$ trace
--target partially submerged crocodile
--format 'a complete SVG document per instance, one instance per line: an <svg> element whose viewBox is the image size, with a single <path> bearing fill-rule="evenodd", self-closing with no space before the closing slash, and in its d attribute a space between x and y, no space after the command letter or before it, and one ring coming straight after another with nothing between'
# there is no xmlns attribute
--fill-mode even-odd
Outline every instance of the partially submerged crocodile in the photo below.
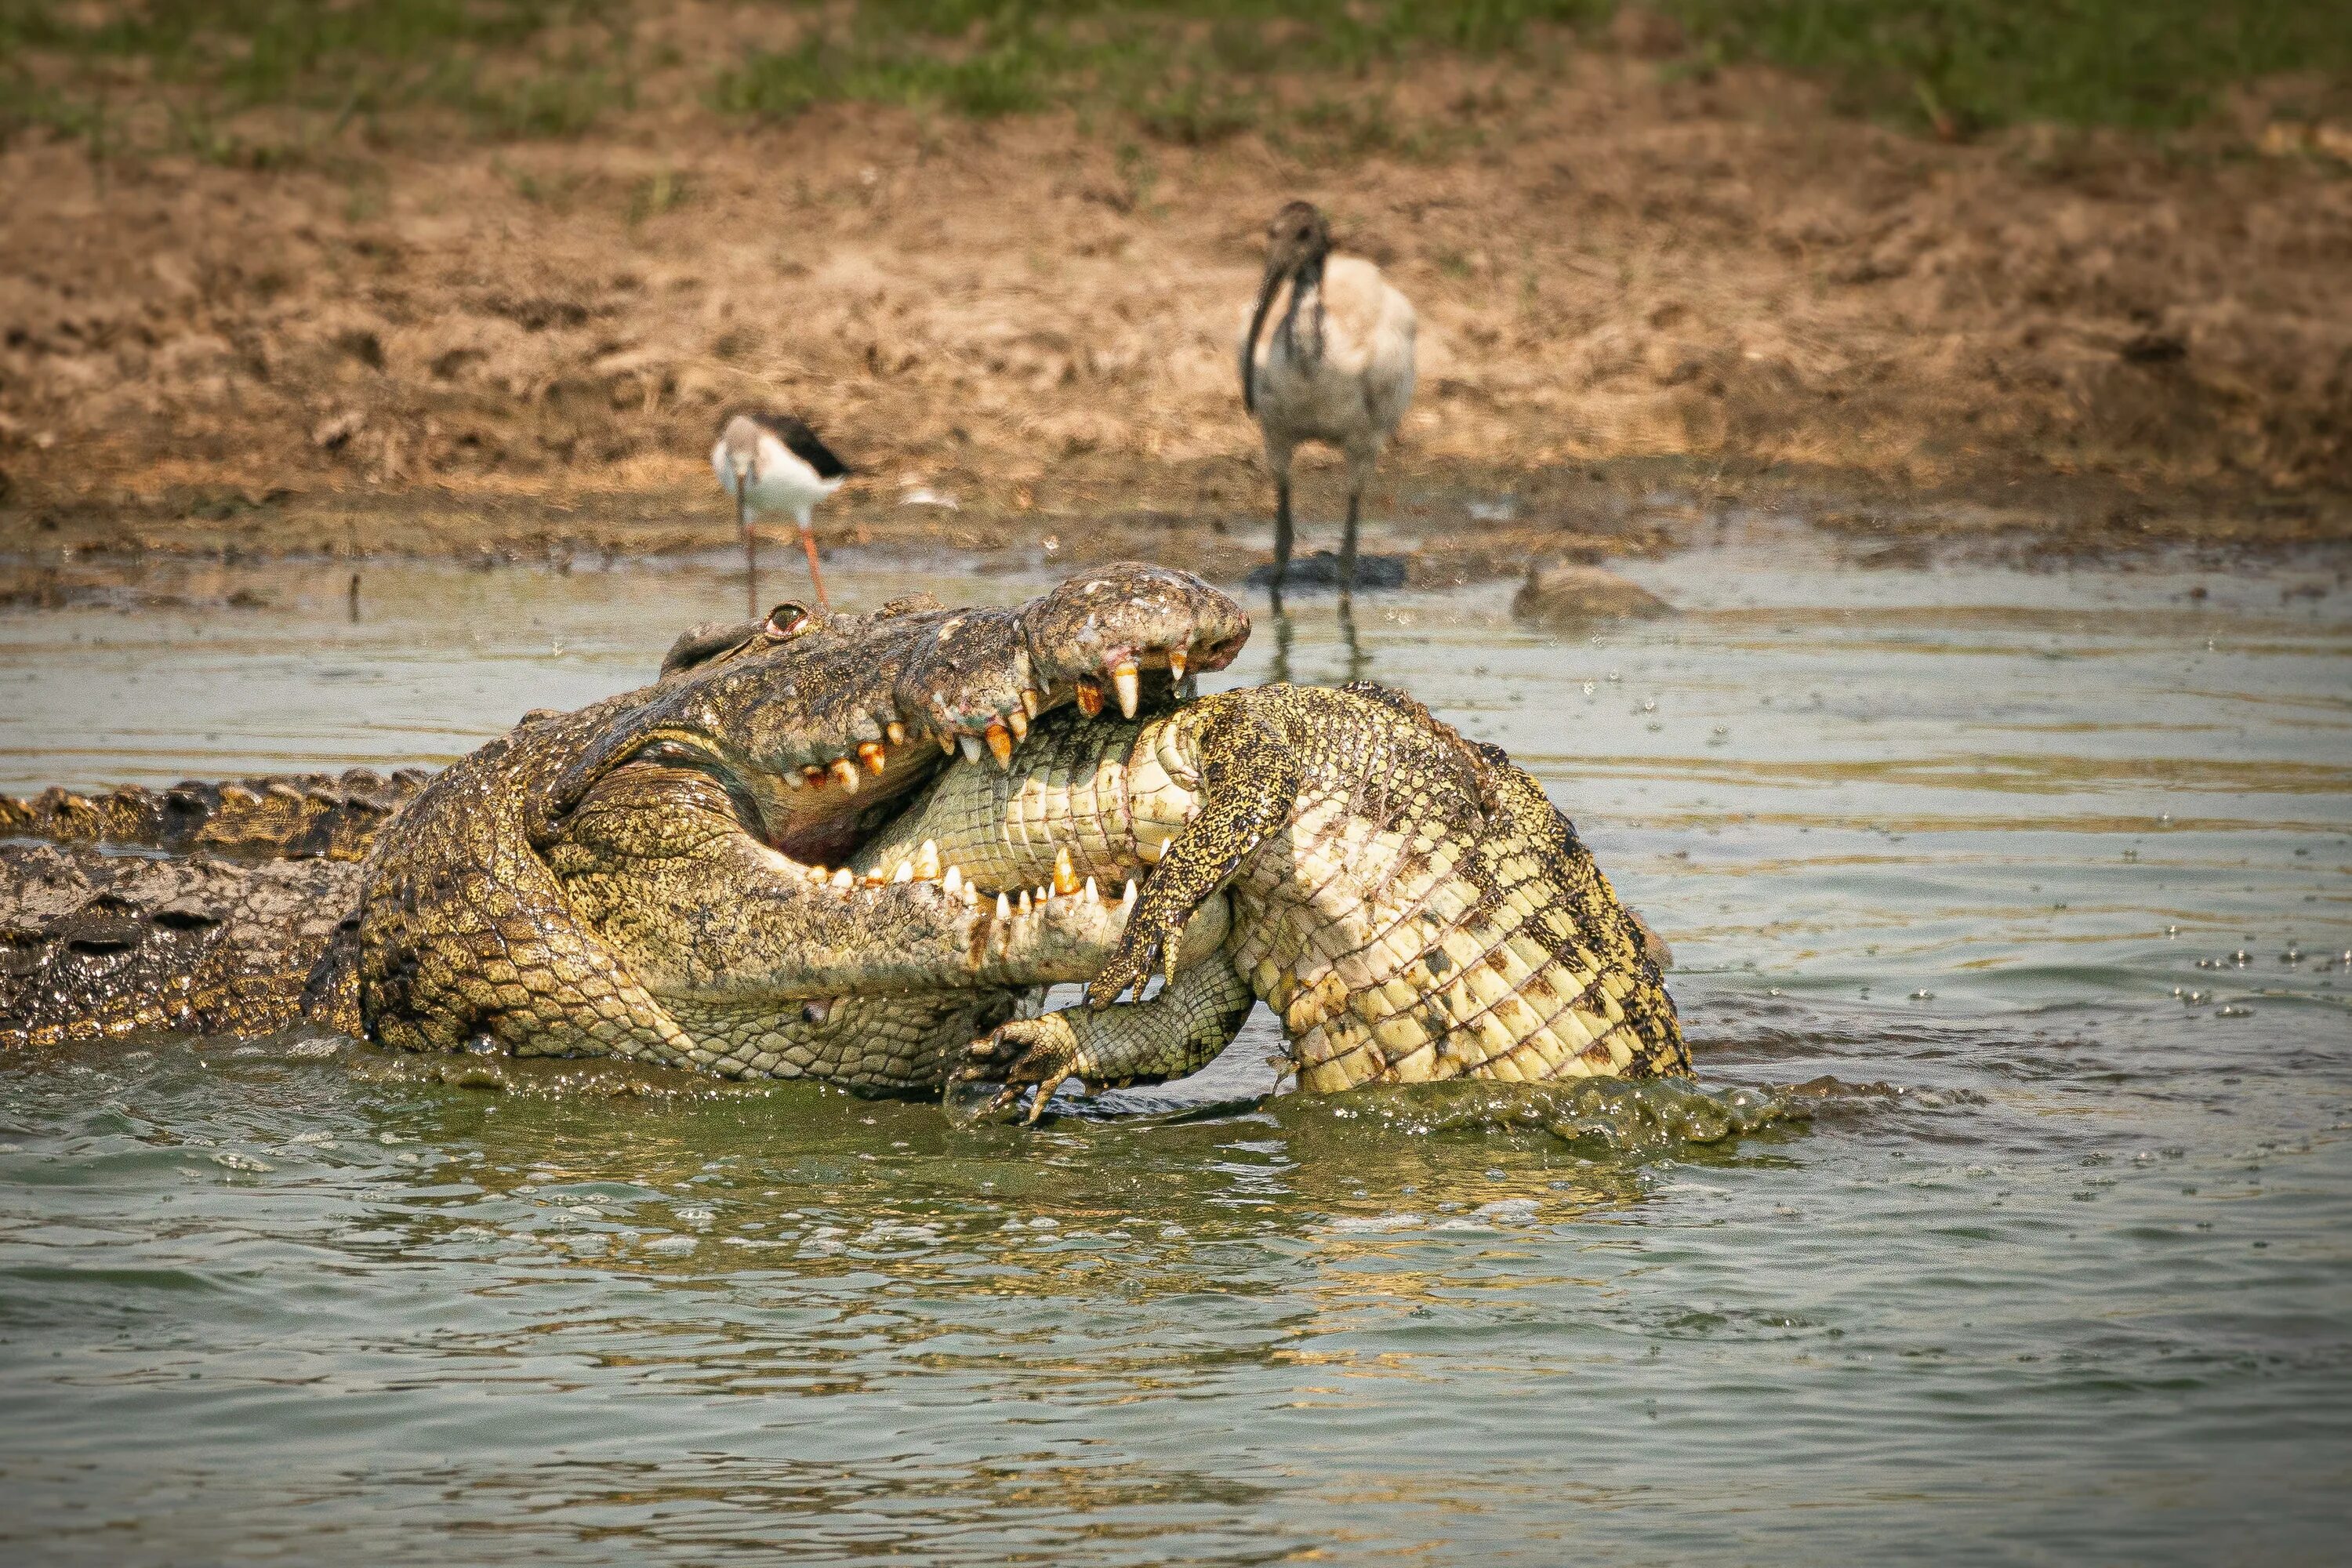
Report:
<svg viewBox="0 0 2352 1568"><path fill-rule="evenodd" d="M569 714L537 714L429 782L352 775L0 805L0 1039L39 1040L166 1027L257 1034L307 1019L401 1047L622 1056L739 1076L808 1077L880 1089L937 1086L960 1062L1020 1084L1140 1080L1188 1072L1224 1043L1259 994L1283 1013L1313 1089L1375 1079L1687 1071L1675 1015L1634 926L1534 782L1392 694L1275 687L1179 703L1180 682L1230 660L1248 629L1233 602L1184 574L1121 565L1089 574L1013 612L898 603L869 617L794 618L682 639L656 686ZM1158 952L1171 986L1147 1002L1026 1019L1050 982L1093 979L1097 1002L1146 979ZM311 858L237 863L227 850L306 847ZM1046 803L1013 834L1003 805ZM1084 763L1094 793L1055 784Z"/></svg>

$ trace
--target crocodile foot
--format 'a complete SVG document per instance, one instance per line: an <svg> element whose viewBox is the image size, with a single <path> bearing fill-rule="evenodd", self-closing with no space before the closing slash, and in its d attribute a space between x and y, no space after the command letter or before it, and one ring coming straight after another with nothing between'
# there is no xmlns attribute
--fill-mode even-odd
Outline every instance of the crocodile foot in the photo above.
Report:
<svg viewBox="0 0 2352 1568"><path fill-rule="evenodd" d="M1034 1084L1037 1093L1025 1120L1034 1124L1060 1086L1079 1073L1080 1043L1066 1018L1057 1013L1007 1022L968 1047L971 1061L952 1073L950 1082L1002 1081L1003 1089L974 1114L983 1117L1014 1104L1024 1089Z"/></svg>

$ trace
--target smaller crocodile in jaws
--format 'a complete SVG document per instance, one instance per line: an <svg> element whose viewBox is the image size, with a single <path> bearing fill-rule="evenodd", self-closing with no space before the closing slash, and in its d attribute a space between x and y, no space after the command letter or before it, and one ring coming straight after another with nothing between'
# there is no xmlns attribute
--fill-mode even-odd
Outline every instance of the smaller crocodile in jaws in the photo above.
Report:
<svg viewBox="0 0 2352 1568"><path fill-rule="evenodd" d="M1407 696L1366 684L1336 690L1280 685L1203 697L1142 723L1081 722L1061 716L1034 730L1007 772L955 771L862 851L859 863L878 868L918 850L952 863L988 894L1052 880L1108 886L1146 876L1133 915L1090 989L1088 1005L1008 1022L975 1046L962 1076L1004 1081L1001 1102L1033 1082L1044 1099L1072 1076L1095 1085L1160 1080L1196 1071L1229 1042L1256 999L1280 1016L1303 1089L1327 1090L1369 1082L1475 1077L1523 1082L1563 1077L1688 1075L1688 1053L1644 933L1538 784L1496 749L1468 742ZM1200 910L1230 900L1227 936L1209 956L1179 958L1179 934ZM1144 998L1157 968L1165 988Z"/></svg>

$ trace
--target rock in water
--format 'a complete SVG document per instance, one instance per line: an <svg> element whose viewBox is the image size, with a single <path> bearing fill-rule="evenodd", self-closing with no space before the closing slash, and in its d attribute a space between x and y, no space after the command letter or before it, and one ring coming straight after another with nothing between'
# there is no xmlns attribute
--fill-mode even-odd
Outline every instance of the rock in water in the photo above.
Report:
<svg viewBox="0 0 2352 1568"><path fill-rule="evenodd" d="M1605 569L1585 565L1557 563L1533 566L1512 601L1514 617L1554 627L1573 627L1605 620L1655 617L1671 612L1671 605L1645 589Z"/></svg>

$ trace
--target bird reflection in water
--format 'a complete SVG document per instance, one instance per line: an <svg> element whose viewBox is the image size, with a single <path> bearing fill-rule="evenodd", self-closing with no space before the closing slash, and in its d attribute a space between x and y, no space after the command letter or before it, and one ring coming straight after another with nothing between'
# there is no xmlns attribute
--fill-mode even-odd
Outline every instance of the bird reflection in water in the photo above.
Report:
<svg viewBox="0 0 2352 1568"><path fill-rule="evenodd" d="M1336 601L1336 619L1344 658L1344 670L1336 684L1367 679L1370 663L1361 641L1351 597L1342 597ZM1274 646L1268 678L1274 682L1292 682L1297 679L1294 673L1293 656L1296 634L1295 617L1287 608L1277 605L1273 611Z"/></svg>

